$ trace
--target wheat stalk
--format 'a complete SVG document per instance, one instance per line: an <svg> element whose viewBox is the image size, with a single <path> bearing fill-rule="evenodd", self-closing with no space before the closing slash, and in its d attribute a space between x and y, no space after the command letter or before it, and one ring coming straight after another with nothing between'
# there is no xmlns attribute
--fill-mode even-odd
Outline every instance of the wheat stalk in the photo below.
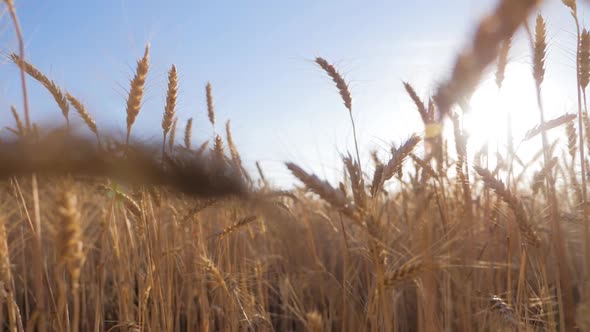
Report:
<svg viewBox="0 0 590 332"><path fill-rule="evenodd" d="M172 126L170 131L169 144L169 151L172 153L174 151L175 139L177 127L178 119L179 118L175 117L172 123Z"/></svg>
<svg viewBox="0 0 590 332"><path fill-rule="evenodd" d="M14 25L19 47L19 56L21 59L25 59L25 47L22 32L18 18L16 14L16 10L14 4L14 0L8 0L4 2L7 4L13 24ZM31 128L31 124L30 117L28 96L28 92L25 75L25 67L23 61L19 65L20 69L20 73L21 87L23 99L23 105L25 117L25 124L28 132Z"/></svg>
<svg viewBox="0 0 590 332"><path fill-rule="evenodd" d="M4 217L0 217L0 304L5 296L7 304L7 310L9 317L9 331L13 332L24 331L19 307L15 299L14 290L14 282L11 268L10 255L8 244L8 234L5 223L6 221Z"/></svg>

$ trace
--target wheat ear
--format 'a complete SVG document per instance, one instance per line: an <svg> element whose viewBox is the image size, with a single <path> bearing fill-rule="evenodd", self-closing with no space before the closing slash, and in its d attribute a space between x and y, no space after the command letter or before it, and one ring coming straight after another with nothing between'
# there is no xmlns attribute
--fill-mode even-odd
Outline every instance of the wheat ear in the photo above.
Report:
<svg viewBox="0 0 590 332"><path fill-rule="evenodd" d="M100 137L98 132L96 123L84 106L78 99L74 97L68 92L66 92L66 97L69 102L74 108L78 113L87 126L91 132L95 134L97 141L99 145L101 144Z"/></svg>
<svg viewBox="0 0 590 332"><path fill-rule="evenodd" d="M234 232L238 229L242 227L255 221L256 221L257 217L258 216L249 216L239 220L239 221L227 227L222 231L211 236L209 237L216 237L220 239L221 239L229 235Z"/></svg>
<svg viewBox="0 0 590 332"><path fill-rule="evenodd" d="M177 103L178 83L178 78L177 71L175 65L172 66L168 73L168 84L166 100L162 122L163 136L162 153L165 153L166 138L168 133L171 129L172 124L174 120L176 103Z"/></svg>
<svg viewBox="0 0 590 332"><path fill-rule="evenodd" d="M243 167L241 158L238 150L233 140L233 136L232 136L230 124L230 120L229 119L226 123L226 138L229 150L232 157L232 161L237 172L245 175L245 172L243 171Z"/></svg>
<svg viewBox="0 0 590 332"><path fill-rule="evenodd" d="M342 76L335 68L335 67L326 60L320 57L316 57L315 61L328 75L334 82L348 111L352 127L357 160L362 173L362 165L359 151L358 142L355 123L354 118L352 114L352 99L348 84L346 82Z"/></svg>
<svg viewBox="0 0 590 332"><path fill-rule="evenodd" d="M130 90L128 95L126 111L127 115L127 131L126 144L129 145L131 129L140 111L144 91L145 83L149 68L149 54L150 46L148 42L145 48L144 55L141 59L137 61L137 66L135 75L130 84Z"/></svg>
<svg viewBox="0 0 590 332"><path fill-rule="evenodd" d="M406 91L416 106L417 109L419 113L424 124L429 123L430 121L429 117L429 113L424 103L417 94L414 89L410 84L406 82L402 82Z"/></svg>
<svg viewBox="0 0 590 332"><path fill-rule="evenodd" d="M208 118L210 122L213 127L215 126L215 113L214 108L212 91L212 87L210 82L207 82L206 87L206 99L208 115Z"/></svg>
<svg viewBox="0 0 590 332"><path fill-rule="evenodd" d="M286 163L287 167L295 177L299 179L308 189L318 195L333 207L341 211L346 215L358 221L358 217L356 209L353 204L351 204L343 193L339 190L334 189L328 182L320 180L316 175L308 173L294 163Z"/></svg>
<svg viewBox="0 0 590 332"><path fill-rule="evenodd" d="M64 94L57 84L46 76L38 69L15 53L11 53L10 56L11 60L27 73L30 76L42 84L50 93L52 95L58 106L61 110L64 117L65 117L67 126L69 127L69 105L66 98Z"/></svg>
<svg viewBox="0 0 590 332"><path fill-rule="evenodd" d="M413 152L415 148L421 140L421 138L414 134L399 147L393 154L388 163L384 165L381 177L381 187L384 183L384 182L392 178L395 173L399 171L408 155Z"/></svg>
<svg viewBox="0 0 590 332"><path fill-rule="evenodd" d="M536 232L530 224L529 224L527 215L522 201L507 188L502 181L495 179L490 171L478 166L473 166L476 171L482 178L486 186L491 189L506 202L513 212L518 226L522 235L526 241L526 242L535 247L539 247L541 242Z"/></svg>
<svg viewBox="0 0 590 332"><path fill-rule="evenodd" d="M18 135L22 137L23 136L25 135L26 131L26 129L21 119L15 106L11 105L11 112L15 120L15 122L17 126Z"/></svg>
<svg viewBox="0 0 590 332"><path fill-rule="evenodd" d="M192 117L187 120L187 122L185 128L184 142L185 146L186 149L189 150L191 149L191 143L192 131L193 119Z"/></svg>
<svg viewBox="0 0 590 332"><path fill-rule="evenodd" d="M523 140L526 141L545 131L551 130L564 124L569 124L578 117L574 114L565 114L555 118L547 121L542 124L537 125L526 132Z"/></svg>
<svg viewBox="0 0 590 332"><path fill-rule="evenodd" d="M80 221L81 217L78 208L77 197L69 190L63 192L59 203L58 212L61 217L61 222L59 230L58 261L58 266L65 266L70 276L72 286L71 290L74 299L73 322L71 327L73 331L78 331L80 316L80 304L79 283L81 271L84 259L82 236ZM61 301L67 301L64 297Z"/></svg>

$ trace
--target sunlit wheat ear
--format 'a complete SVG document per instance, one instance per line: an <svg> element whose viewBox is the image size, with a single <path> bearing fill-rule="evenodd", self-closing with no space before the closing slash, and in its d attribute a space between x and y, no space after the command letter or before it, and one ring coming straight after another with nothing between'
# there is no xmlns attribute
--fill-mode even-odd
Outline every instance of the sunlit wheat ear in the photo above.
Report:
<svg viewBox="0 0 590 332"><path fill-rule="evenodd" d="M334 208L341 211L346 215L358 221L358 215L355 207L350 203L346 197L341 191L334 188L326 181L320 180L316 175L308 173L294 163L286 163L287 167L295 177L299 179L306 187L309 190L320 196L324 200L330 204Z"/></svg>
<svg viewBox="0 0 590 332"><path fill-rule="evenodd" d="M508 59L512 38L508 38L503 40L500 46L500 50L498 56L497 67L495 75L495 82L499 90L502 86L503 82L505 78L505 71L508 63Z"/></svg>
<svg viewBox="0 0 590 332"><path fill-rule="evenodd" d="M367 200L364 182L363 176L360 169L358 163L354 160L350 154L349 154L343 158L344 164L349 175L355 204L361 208L366 208L366 200Z"/></svg>
<svg viewBox="0 0 590 332"><path fill-rule="evenodd" d="M209 120L212 126L214 127L215 123L215 115L214 108L212 91L212 87L210 82L208 82L206 86L206 99L208 115Z"/></svg>
<svg viewBox="0 0 590 332"><path fill-rule="evenodd" d="M178 121L178 119L179 118L175 117L172 123L172 126L170 131L169 144L169 151L172 153L174 151L175 139Z"/></svg>
<svg viewBox="0 0 590 332"><path fill-rule="evenodd" d="M393 154L391 158L388 163L384 166L381 177L381 186L386 181L392 178L395 174L400 169L408 155L413 152L413 151L421 140L420 136L412 135L409 139L404 142Z"/></svg>
<svg viewBox="0 0 590 332"><path fill-rule="evenodd" d="M131 129L140 111L144 91L145 83L149 68L149 54L150 46L148 42L145 48L144 55L137 63L136 73L130 84L130 89L127 101L126 114L127 112L127 134L126 143L129 144Z"/></svg>
<svg viewBox="0 0 590 332"><path fill-rule="evenodd" d="M582 112L582 118L581 118L584 129L585 130L580 132L581 137L584 132L586 138L586 142L588 147L590 147L590 135L585 134L590 132L590 121L588 117L585 100L586 93L586 89L588 85L590 78L590 32L584 29L580 35L580 39L578 51L578 66L579 64L578 73L579 84L582 91L584 102L584 112Z"/></svg>
<svg viewBox="0 0 590 332"><path fill-rule="evenodd" d="M189 150L191 149L191 145L192 129L193 119L192 117L188 119L185 127L185 131L184 140L185 148Z"/></svg>
<svg viewBox="0 0 590 332"><path fill-rule="evenodd" d="M579 72L579 81L581 89L586 89L590 81L590 32L584 28L580 36L580 40L578 56Z"/></svg>
<svg viewBox="0 0 590 332"><path fill-rule="evenodd" d="M86 125L92 133L94 133L97 138L98 143L100 144L100 138L95 120L93 119L82 103L68 92L66 92L66 97L69 102L74 108L78 113Z"/></svg>
<svg viewBox="0 0 590 332"><path fill-rule="evenodd" d="M309 332L323 332L324 330L324 325L322 316L319 312L315 311L311 311L311 312L306 313L305 317L306 319L306 323Z"/></svg>
<svg viewBox="0 0 590 332"><path fill-rule="evenodd" d="M562 125L570 123L578 117L574 114L565 114L563 115L545 122L546 123L537 125L529 130L525 133L525 137L522 139L525 141L529 140L534 137L541 133L543 130L547 131L553 129Z"/></svg>
<svg viewBox="0 0 590 332"><path fill-rule="evenodd" d="M429 122L430 122L428 111L425 104L423 102L417 94L414 89L409 83L405 82L403 82L404 87L406 91L416 106L417 109L420 115L422 120L425 124Z"/></svg>
<svg viewBox="0 0 590 332"><path fill-rule="evenodd" d="M29 63L25 60L20 58L17 54L11 52L10 57L13 62L19 66L24 69L27 74L39 82L48 90L53 97L60 109L61 109L62 113L66 120L66 124L67 124L69 128L69 105L65 96L62 91L55 82L51 80L35 67Z"/></svg>
<svg viewBox="0 0 590 332"><path fill-rule="evenodd" d="M25 126L22 121L15 106L11 105L11 112L13 116L17 127L18 133L18 135L22 137L23 136L25 135L26 130Z"/></svg>
<svg viewBox="0 0 590 332"><path fill-rule="evenodd" d="M338 90L341 96L345 106L352 113L352 98L349 89L348 85L343 78L340 73L336 70L334 66L329 63L324 59L320 57L316 57L315 61L332 79L335 83Z"/></svg>
<svg viewBox="0 0 590 332"><path fill-rule="evenodd" d="M512 36L520 25L526 20L529 14L538 4L539 0L523 0L519 1L501 0L496 6L493 12L482 19L479 24L471 44L460 53L455 62L450 79L439 86L435 95L434 99L440 111L439 118L447 115L455 103L471 95L478 83L484 70L497 58L498 50L501 43Z"/></svg>
<svg viewBox="0 0 590 332"><path fill-rule="evenodd" d="M168 87L167 92L166 101L162 123L163 132L165 138L171 128L175 114L175 109L177 101L178 83L178 79L176 67L173 64L168 73Z"/></svg>
<svg viewBox="0 0 590 332"><path fill-rule="evenodd" d="M492 174L489 170L477 166L473 166L476 171L482 178L486 186L491 189L506 202L513 212L518 226L522 236L527 243L535 247L540 247L541 241L536 232L530 224L522 201L507 188L505 186L503 182L494 178Z"/></svg>
<svg viewBox="0 0 590 332"><path fill-rule="evenodd" d="M533 61L533 76L538 87L541 85L544 79L545 71L545 63L547 43L546 42L546 25L543 17L539 14L536 19L535 34L534 46Z"/></svg>

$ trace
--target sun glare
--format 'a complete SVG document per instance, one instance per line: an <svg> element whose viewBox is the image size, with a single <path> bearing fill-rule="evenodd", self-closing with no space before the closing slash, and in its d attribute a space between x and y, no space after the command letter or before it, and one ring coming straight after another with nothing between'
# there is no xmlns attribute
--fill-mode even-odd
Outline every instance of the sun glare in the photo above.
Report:
<svg viewBox="0 0 590 332"><path fill-rule="evenodd" d="M469 136L469 144L472 152L478 150L487 143L491 152L497 149L502 152L507 148L508 127L510 126L515 147L519 144L527 131L539 122L539 114L534 82L529 64L513 63L507 67L506 76L501 89L497 87L493 73L484 81L480 85L472 96L470 103L470 109L464 117L464 128ZM551 81L544 81L542 88L542 99L548 104L553 104L554 95L551 95ZM533 151L519 151L531 155ZM510 116L510 125L508 120Z"/></svg>

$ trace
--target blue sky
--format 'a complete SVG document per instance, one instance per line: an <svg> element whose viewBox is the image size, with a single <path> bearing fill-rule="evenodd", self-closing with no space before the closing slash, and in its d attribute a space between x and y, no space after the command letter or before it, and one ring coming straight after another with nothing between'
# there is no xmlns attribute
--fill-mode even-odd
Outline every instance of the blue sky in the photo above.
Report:
<svg viewBox="0 0 590 332"><path fill-rule="evenodd" d="M15 1L25 36L27 58L61 86L83 101L96 120L100 130L123 132L125 125L125 97L137 58L141 57L146 41L151 43L151 69L148 77L146 97L133 132L139 140L158 141L161 137L161 118L164 106L168 69L175 63L180 77L178 112L180 130L189 117L194 117L194 144L212 137L213 132L206 118L205 83L212 82L218 122L216 130L223 133L225 119L231 119L234 137L243 159L251 166L257 159L276 184L286 184L292 180L282 162L293 161L321 176L333 179L341 169L338 155L353 148L350 125L346 111L333 84L312 60L319 55L336 65L350 82L361 150L377 149L385 153L391 142L399 142L421 128L418 115L403 90L401 80L410 82L426 97L449 72L455 55L471 36L475 23L495 2L490 0L400 1L187 1L123 0L85 1L21 1ZM541 9L548 21L549 43L548 78L557 89L573 81L574 28L567 11L557 0ZM9 104L21 105L20 88L16 68L6 60L0 67L0 105L3 122L12 125ZM49 95L30 79L32 117L37 123L61 124L61 114ZM4 52L16 49L17 44L7 15L0 22L0 42ZM512 56L514 63L530 64L525 38L521 35ZM562 99L554 101L557 115L571 105L572 97L565 92Z"/></svg>

